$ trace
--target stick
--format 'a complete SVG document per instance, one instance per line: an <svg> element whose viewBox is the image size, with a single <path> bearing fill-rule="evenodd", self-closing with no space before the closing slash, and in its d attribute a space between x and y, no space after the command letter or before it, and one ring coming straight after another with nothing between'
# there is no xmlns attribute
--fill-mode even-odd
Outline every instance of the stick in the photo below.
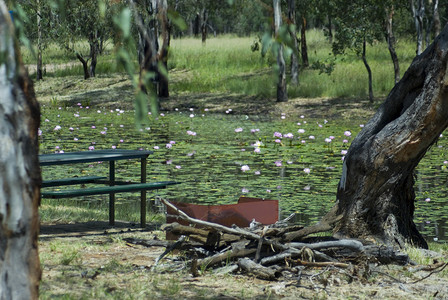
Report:
<svg viewBox="0 0 448 300"><path fill-rule="evenodd" d="M161 259L173 250L180 247L185 240L186 238L185 236L181 236L177 241L168 247L167 248L155 261L154 267L155 266L156 266Z"/></svg>
<svg viewBox="0 0 448 300"><path fill-rule="evenodd" d="M256 252L256 249L249 249L244 248L240 249L234 249L230 250L202 259L197 262L199 268L212 266L213 265L220 262L233 258L238 257L242 257L250 255Z"/></svg>
<svg viewBox="0 0 448 300"><path fill-rule="evenodd" d="M342 268L348 268L349 266L349 264L342 263L338 262L309 262L298 259L298 260L295 261L297 264L309 267L325 267L332 266Z"/></svg>
<svg viewBox="0 0 448 300"><path fill-rule="evenodd" d="M306 247L314 250L332 248L348 248L355 251L362 251L364 247L362 243L358 241L354 240L349 240L348 239L344 240L330 241L324 242L320 242L311 244L305 243L301 243L295 242L287 244L287 245L295 248L299 248Z"/></svg>
<svg viewBox="0 0 448 300"><path fill-rule="evenodd" d="M245 270L245 271L254 275L258 278L268 280L274 280L275 278L275 270L262 266L258 264L247 258L240 258L238 261L238 265L239 265L241 269Z"/></svg>

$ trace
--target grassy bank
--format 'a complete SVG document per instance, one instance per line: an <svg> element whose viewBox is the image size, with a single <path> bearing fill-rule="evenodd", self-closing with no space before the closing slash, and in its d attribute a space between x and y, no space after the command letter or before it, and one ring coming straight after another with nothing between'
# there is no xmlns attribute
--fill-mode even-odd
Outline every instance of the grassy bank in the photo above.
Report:
<svg viewBox="0 0 448 300"><path fill-rule="evenodd" d="M275 94L275 77L272 70L272 66L275 61L270 54L262 58L260 52L252 52L250 47L255 38L251 37L220 36L216 38L210 37L204 47L199 39L189 38L172 40L169 64L172 94L197 93L229 93L268 98L273 98ZM337 98L367 98L367 73L361 60L353 52L349 52L345 55L337 57L335 67L330 76L312 68L301 69L299 76L299 86L289 86L289 97L314 98L318 97ZM373 85L375 97L385 97L393 86L393 68L387 46L384 42L380 41L367 48L367 57L373 73ZM71 54L60 49L55 45L51 45L44 51L44 60L47 78L71 76L82 76L82 66ZM331 45L321 31L309 30L307 37L310 66L317 62L327 62L331 57ZM122 67L117 67L115 59L113 45L109 43L103 55L99 57L97 72L99 76L123 72ZM414 44L405 40L400 40L397 46L397 50L402 74L406 70L415 55ZM28 52L24 50L24 56L26 64L32 64L34 59Z"/></svg>

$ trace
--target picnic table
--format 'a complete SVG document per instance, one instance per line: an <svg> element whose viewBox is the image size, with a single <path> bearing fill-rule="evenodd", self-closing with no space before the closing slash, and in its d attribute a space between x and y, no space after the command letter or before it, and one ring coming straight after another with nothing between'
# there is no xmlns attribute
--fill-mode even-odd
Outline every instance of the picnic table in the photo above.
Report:
<svg viewBox="0 0 448 300"><path fill-rule="evenodd" d="M114 226L115 220L115 194L122 192L133 192L140 191L140 221L141 227L146 227L146 191L165 188L169 185L177 184L179 182L170 181L152 182L146 183L147 163L147 158L153 151L134 150L114 149L112 150L97 150L77 152L71 152L44 154L39 155L40 167L95 162L109 162L109 176L82 176L67 178L61 178L43 181L41 195L45 198L64 198L90 195L109 194L109 224ZM121 160L129 160L132 159L140 159L140 183L134 183L116 180L115 173L115 162ZM75 189L46 190L49 187L56 187L80 184L86 184L88 183L96 183L105 184L105 186Z"/></svg>

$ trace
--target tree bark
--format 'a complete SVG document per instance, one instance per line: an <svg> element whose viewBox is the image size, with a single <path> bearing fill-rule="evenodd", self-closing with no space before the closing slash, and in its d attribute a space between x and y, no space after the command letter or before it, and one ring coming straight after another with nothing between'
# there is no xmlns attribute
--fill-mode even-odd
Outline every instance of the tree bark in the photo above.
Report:
<svg viewBox="0 0 448 300"><path fill-rule="evenodd" d="M308 55L307 48L306 35L306 31L307 21L305 17L303 15L302 19L301 36L301 47L302 61L303 67L308 67L309 65Z"/></svg>
<svg viewBox="0 0 448 300"><path fill-rule="evenodd" d="M202 44L205 45L207 37L207 27L208 17L208 13L206 8L204 8L202 9L201 18L201 28Z"/></svg>
<svg viewBox="0 0 448 300"><path fill-rule="evenodd" d="M423 20L425 13L425 7L424 0L410 0L411 4L411 9L416 29L417 37L417 48L416 52L418 56L421 54L423 50ZM415 5L414 1L417 1L417 7L415 7Z"/></svg>
<svg viewBox="0 0 448 300"><path fill-rule="evenodd" d="M36 9L37 19L37 57L36 76L36 80L42 80L43 78L42 56L42 38L41 17L41 9L40 0L37 0L36 3L37 11Z"/></svg>
<svg viewBox="0 0 448 300"><path fill-rule="evenodd" d="M88 58L87 60L82 57L82 55L78 53L76 53L76 56L78 59L82 64L83 65L84 79L88 79L90 78L90 74L88 66Z"/></svg>
<svg viewBox="0 0 448 300"><path fill-rule="evenodd" d="M150 97L150 105L152 109L157 114L160 108L160 104L157 95L157 84L160 77L160 73L158 67L158 52L159 48L158 39L157 14L158 8L158 0L150 0L148 6L144 8L147 12L147 16L143 17L138 11L133 1L130 2L133 6L133 10L137 24L138 38L138 52L140 71L140 76L139 80L140 90L142 91ZM152 73L153 77L148 83L144 82L144 78L147 73Z"/></svg>
<svg viewBox="0 0 448 300"><path fill-rule="evenodd" d="M6 5L0 0L0 53L4 53L0 59L0 129L1 148L0 155L0 176L1 180L0 191L0 299L37 299L39 283L41 274L38 253L38 207L40 200L40 190L41 178L38 160L38 130L40 117L39 106L35 98L32 82L27 75L19 54L19 46L14 37L14 31Z"/></svg>
<svg viewBox="0 0 448 300"><path fill-rule="evenodd" d="M289 32L292 39L292 45L293 47L291 55L291 83L297 85L298 83L299 70L298 57L298 43L296 33L296 7L295 0L288 0L288 18Z"/></svg>
<svg viewBox="0 0 448 300"><path fill-rule="evenodd" d="M441 26L439 12L438 8L439 0L434 0L433 16L434 32L435 36L437 36L440 34Z"/></svg>
<svg viewBox="0 0 448 300"><path fill-rule="evenodd" d="M366 41L365 36L363 42L362 56L362 60L364 64L368 74L368 83L369 95L369 99L370 103L373 103L374 102L373 89L373 85L372 74L371 69L367 61L366 56Z"/></svg>
<svg viewBox="0 0 448 300"><path fill-rule="evenodd" d="M285 62L283 54L283 45L279 42L277 57L278 74L277 83L277 102L287 102L288 100L287 94L286 77L286 71ZM274 22L275 36L277 39L280 26L281 28L282 21L281 17L280 0L273 0L274 12Z"/></svg>
<svg viewBox="0 0 448 300"><path fill-rule="evenodd" d="M413 221L415 196L414 189L414 170L427 151L436 141L448 124L448 27L445 27L439 37L421 55L416 57L402 79L392 90L377 112L353 141L344 161L341 179L338 186L337 199L338 212L341 217L335 228L335 235L371 239L381 243L404 246L407 242L427 249L427 243L418 231Z"/></svg>
<svg viewBox="0 0 448 300"><path fill-rule="evenodd" d="M386 40L388 45L389 53L390 53L394 68L394 76L395 84L399 82L400 77L400 73L398 57L395 48L396 41L393 32L393 23L394 7L392 6L386 12L387 16L386 21Z"/></svg>
<svg viewBox="0 0 448 300"><path fill-rule="evenodd" d="M162 63L165 69L164 71L159 74L158 96L164 98L169 97L169 92L168 69L168 53L170 45L170 37L171 26L168 19L167 14L167 9L168 9L166 0L159 0L159 23L161 28L162 40L162 44L159 55L158 61Z"/></svg>
<svg viewBox="0 0 448 300"><path fill-rule="evenodd" d="M100 46L98 36L98 31L95 31L90 34L89 42L90 50L90 66L88 70L89 76L90 77L95 77L96 73L97 58L100 51Z"/></svg>

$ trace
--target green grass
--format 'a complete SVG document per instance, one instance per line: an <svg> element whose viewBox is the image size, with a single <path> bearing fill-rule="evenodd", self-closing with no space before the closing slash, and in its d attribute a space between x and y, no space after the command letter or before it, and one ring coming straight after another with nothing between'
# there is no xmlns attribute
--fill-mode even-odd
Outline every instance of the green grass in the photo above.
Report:
<svg viewBox="0 0 448 300"><path fill-rule="evenodd" d="M172 39L169 60L169 68L171 72L171 84L170 89L172 94L191 93L229 93L268 98L275 98L275 77L272 66L276 63L270 52L262 59L260 52L252 52L251 47L254 37L220 36L216 38L210 37L204 47L199 39L192 38ZM352 52L348 51L346 55L336 57L336 65L331 75L321 74L319 70L308 68L300 70L298 87L289 85L288 92L290 98L303 97L308 98L320 97L337 98L344 97L351 98L368 97L368 80L366 70L360 58ZM374 96L379 97L385 97L394 86L393 67L386 43L378 40L374 45L367 47L367 58L373 73L373 80ZM71 54L55 45L49 45L44 52L43 59L46 66L46 76L56 77L75 76L83 76L82 64ZM325 63L334 58L331 54L331 45L320 30L308 30L307 39L310 66L319 61ZM98 58L97 75L111 74L124 71L121 66L117 66L112 43L108 43L105 52ZM405 39L399 39L397 50L402 75L415 56L414 42ZM35 60L28 50L23 50L24 62L31 65ZM187 70L187 75L177 76L178 72ZM80 42L80 48L85 47L85 43Z"/></svg>

